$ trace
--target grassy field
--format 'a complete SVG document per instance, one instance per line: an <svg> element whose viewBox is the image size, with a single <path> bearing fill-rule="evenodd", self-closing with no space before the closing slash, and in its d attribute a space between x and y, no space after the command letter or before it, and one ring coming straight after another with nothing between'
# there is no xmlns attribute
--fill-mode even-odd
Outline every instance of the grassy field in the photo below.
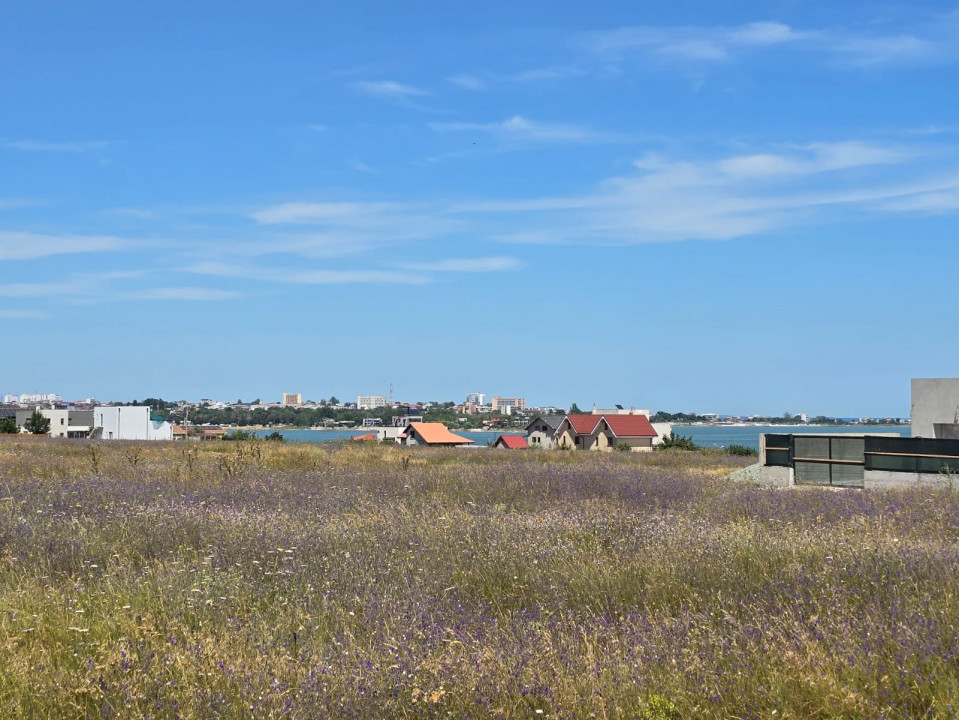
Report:
<svg viewBox="0 0 959 720"><path fill-rule="evenodd" d="M760 488L721 480L723 474L747 461L714 454L509 452L235 443L136 445L0 440L0 718L688 718L945 718L959 715L959 498L946 491L874 492Z"/></svg>

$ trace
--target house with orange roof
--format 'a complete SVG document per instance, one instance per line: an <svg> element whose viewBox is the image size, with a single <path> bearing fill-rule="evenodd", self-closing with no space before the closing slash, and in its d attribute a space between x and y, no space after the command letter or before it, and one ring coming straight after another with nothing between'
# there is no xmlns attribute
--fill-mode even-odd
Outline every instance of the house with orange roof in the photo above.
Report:
<svg viewBox="0 0 959 720"><path fill-rule="evenodd" d="M420 445L453 447L475 444L473 441L450 432L443 423L411 423L407 425L404 431L399 437L400 443L404 445Z"/></svg>

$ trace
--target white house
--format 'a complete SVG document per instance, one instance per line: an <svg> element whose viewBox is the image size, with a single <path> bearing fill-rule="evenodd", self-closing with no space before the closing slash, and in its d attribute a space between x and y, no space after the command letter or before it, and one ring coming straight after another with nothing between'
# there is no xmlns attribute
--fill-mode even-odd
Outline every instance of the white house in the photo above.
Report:
<svg viewBox="0 0 959 720"><path fill-rule="evenodd" d="M173 426L168 422L153 414L150 408L145 406L123 406L121 407L96 407L94 411L94 425L99 431L99 437L106 440L173 440Z"/></svg>

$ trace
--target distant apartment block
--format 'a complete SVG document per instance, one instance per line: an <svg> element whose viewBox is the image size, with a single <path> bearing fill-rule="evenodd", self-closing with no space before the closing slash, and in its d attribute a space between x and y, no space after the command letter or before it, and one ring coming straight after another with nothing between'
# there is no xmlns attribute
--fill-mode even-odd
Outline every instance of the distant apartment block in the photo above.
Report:
<svg viewBox="0 0 959 720"><path fill-rule="evenodd" d="M386 396L374 395L357 395L357 409L362 410L374 410L389 405Z"/></svg>
<svg viewBox="0 0 959 720"><path fill-rule="evenodd" d="M648 409L625 408L621 404L616 404L614 408L603 409L598 407L594 404L592 407L592 415L642 415L648 418L652 416Z"/></svg>
<svg viewBox="0 0 959 720"><path fill-rule="evenodd" d="M525 398L510 398L498 396L494 396L491 401L491 407L493 412L499 411L508 413L517 410L525 410Z"/></svg>
<svg viewBox="0 0 959 720"><path fill-rule="evenodd" d="M302 395L299 393L283 393L281 405L286 406L297 406L302 405Z"/></svg>
<svg viewBox="0 0 959 720"><path fill-rule="evenodd" d="M3 396L3 404L21 404L44 403L58 403L63 401L59 394L50 394L19 394L21 395L8 394Z"/></svg>
<svg viewBox="0 0 959 720"><path fill-rule="evenodd" d="M479 392L470 392L466 397L464 404L470 404L480 406L484 405L486 396L485 393Z"/></svg>

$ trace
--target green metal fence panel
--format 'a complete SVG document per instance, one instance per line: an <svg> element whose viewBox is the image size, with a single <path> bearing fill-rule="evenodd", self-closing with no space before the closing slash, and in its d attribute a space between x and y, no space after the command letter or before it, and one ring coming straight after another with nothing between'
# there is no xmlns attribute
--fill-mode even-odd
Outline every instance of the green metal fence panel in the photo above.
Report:
<svg viewBox="0 0 959 720"><path fill-rule="evenodd" d="M797 435L794 438L794 458L822 459L829 459L830 455L830 439L827 437L804 437Z"/></svg>
<svg viewBox="0 0 959 720"><path fill-rule="evenodd" d="M771 466L789 467L792 465L791 456L792 436L787 434L765 434L765 452L764 465Z"/></svg>
<svg viewBox="0 0 959 720"><path fill-rule="evenodd" d="M830 439L831 447L831 459L847 460L860 462L864 462L864 451L865 443L864 438L860 437L840 438L842 437L834 437Z"/></svg>
<svg viewBox="0 0 959 720"><path fill-rule="evenodd" d="M865 458L865 469L870 470L876 470L894 472L916 472L917 463L915 456L896 456L867 454Z"/></svg>
<svg viewBox="0 0 959 720"><path fill-rule="evenodd" d="M864 465L830 464L831 473L830 484L834 486L847 487L864 487Z"/></svg>
<svg viewBox="0 0 959 720"><path fill-rule="evenodd" d="M796 461L794 467L796 484L826 485L830 484L829 463L815 463Z"/></svg>

